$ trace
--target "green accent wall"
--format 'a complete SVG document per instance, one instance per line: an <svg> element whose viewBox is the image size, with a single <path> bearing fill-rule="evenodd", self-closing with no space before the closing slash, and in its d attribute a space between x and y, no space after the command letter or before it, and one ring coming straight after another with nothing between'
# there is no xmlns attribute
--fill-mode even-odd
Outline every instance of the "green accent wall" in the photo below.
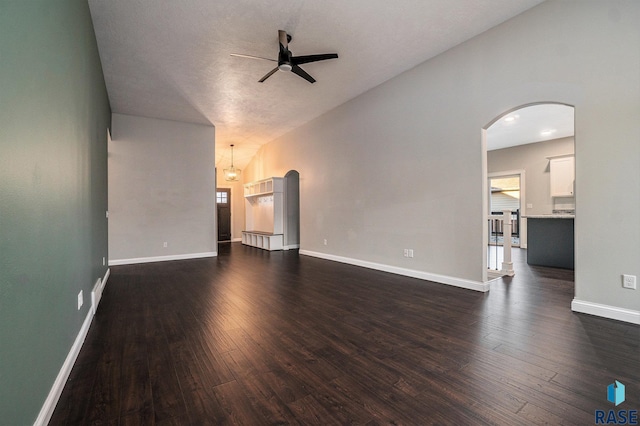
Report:
<svg viewBox="0 0 640 426"><path fill-rule="evenodd" d="M36 419L91 306L91 291L98 278L103 278L107 270L101 261L107 256L107 134L111 114L87 0L0 0L0 423L15 425L32 424ZM85 304L77 310L77 295L82 289Z"/></svg>

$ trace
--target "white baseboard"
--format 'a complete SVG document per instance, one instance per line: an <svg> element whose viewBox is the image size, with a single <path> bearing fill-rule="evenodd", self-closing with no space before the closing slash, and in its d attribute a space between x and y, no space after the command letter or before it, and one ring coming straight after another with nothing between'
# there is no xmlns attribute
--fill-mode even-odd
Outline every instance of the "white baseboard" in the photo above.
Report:
<svg viewBox="0 0 640 426"><path fill-rule="evenodd" d="M110 270L108 269L102 279L98 279L92 291L92 304L77 336L61 368L34 424L36 426L44 426L48 424L55 409L73 367L82 347L97 309L98 304L110 274Z"/></svg>
<svg viewBox="0 0 640 426"><path fill-rule="evenodd" d="M242 242L242 238L234 238L236 239L232 239L231 242Z"/></svg>
<svg viewBox="0 0 640 426"><path fill-rule="evenodd" d="M299 244L290 244L292 245L287 245L283 246L283 250L299 249Z"/></svg>
<svg viewBox="0 0 640 426"><path fill-rule="evenodd" d="M571 306L572 311L582 313L593 315L601 317L640 325L640 311L631 310L618 307L573 299Z"/></svg>
<svg viewBox="0 0 640 426"><path fill-rule="evenodd" d="M487 292L490 288L490 284L476 281L425 272L372 262L317 252L305 250L300 250L300 254L339 262L367 268L425 280L482 292Z"/></svg>
<svg viewBox="0 0 640 426"><path fill-rule="evenodd" d="M149 257L137 258L123 259L119 259L109 260L109 266L120 265L125 265L146 263L179 260L198 259L196 258L216 257L218 252L205 252L203 253L192 253L180 255L173 255L163 256Z"/></svg>
<svg viewBox="0 0 640 426"><path fill-rule="evenodd" d="M97 308L102 296L103 291L106 285L106 283L110 275L110 269L107 269L105 275L102 279L98 279L92 291L91 296L92 303L93 315L95 315Z"/></svg>

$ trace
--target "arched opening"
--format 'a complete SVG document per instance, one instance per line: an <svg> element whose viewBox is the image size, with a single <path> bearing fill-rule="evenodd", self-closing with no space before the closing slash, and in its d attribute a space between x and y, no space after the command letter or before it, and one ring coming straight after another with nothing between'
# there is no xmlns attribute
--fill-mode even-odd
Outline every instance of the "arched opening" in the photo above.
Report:
<svg viewBox="0 0 640 426"><path fill-rule="evenodd" d="M284 249L298 249L300 246L300 200L299 177L299 172L292 170L285 175L285 207L286 211L285 220L285 234Z"/></svg>
<svg viewBox="0 0 640 426"><path fill-rule="evenodd" d="M504 112L482 129L483 157L483 210L485 217L483 235L486 242L484 251L485 281L506 275L512 261L506 252L509 245L516 246L512 252L518 261L531 265L574 269L574 240L573 225L575 214L575 145L574 106L555 102L542 102L523 105ZM501 224L505 224L503 211L513 211L508 224L514 231L507 244L507 237Z"/></svg>

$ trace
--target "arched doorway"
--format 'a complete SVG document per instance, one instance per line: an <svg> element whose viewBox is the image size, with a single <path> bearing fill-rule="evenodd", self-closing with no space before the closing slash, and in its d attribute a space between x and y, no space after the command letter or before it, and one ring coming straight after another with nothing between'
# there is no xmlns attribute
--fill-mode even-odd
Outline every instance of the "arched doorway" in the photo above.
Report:
<svg viewBox="0 0 640 426"><path fill-rule="evenodd" d="M285 204L286 208L285 223L285 233L284 250L300 248L300 195L299 172L292 170L285 175Z"/></svg>
<svg viewBox="0 0 640 426"><path fill-rule="evenodd" d="M573 269L574 254L573 219L575 212L575 167L574 106L555 102L542 102L523 105L504 112L482 129L483 151L483 209L485 217L483 234L485 239L484 263L487 267L483 277L485 281L503 275L504 270L500 268L501 245L499 241L507 237L492 233L491 217L496 217L495 206L505 206L515 211L511 219L512 227L518 231L517 240L521 247L520 255L529 264ZM509 187L502 188L493 182L509 183ZM556 263L551 258L565 258L564 262ZM557 185L561 180L564 190L558 192ZM540 232L551 232L551 235L541 238ZM534 236L535 244L528 240L530 236ZM501 269L493 274L490 269ZM535 233L529 226L534 224ZM517 180L520 186L514 186Z"/></svg>

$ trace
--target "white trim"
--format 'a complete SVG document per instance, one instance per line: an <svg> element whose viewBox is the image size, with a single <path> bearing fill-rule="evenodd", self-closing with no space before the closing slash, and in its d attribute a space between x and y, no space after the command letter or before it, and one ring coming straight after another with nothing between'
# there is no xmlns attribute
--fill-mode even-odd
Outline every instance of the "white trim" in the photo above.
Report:
<svg viewBox="0 0 640 426"><path fill-rule="evenodd" d="M576 299L573 299L571 305L571 310L575 312L593 315L606 318L630 323L640 325L640 311L626 309L613 306L584 301Z"/></svg>
<svg viewBox="0 0 640 426"><path fill-rule="evenodd" d="M93 318L93 306L89 310L81 328L62 366L38 416L33 425L47 425L55 409L59 399L86 337Z"/></svg>
<svg viewBox="0 0 640 426"><path fill-rule="evenodd" d="M110 269L107 269L103 278L97 280L91 294L92 304L71 348L61 368L34 424L38 426L43 426L48 424L54 411L77 358L83 345L101 298L101 296L110 275Z"/></svg>
<svg viewBox="0 0 640 426"><path fill-rule="evenodd" d="M323 253L305 250L299 250L300 254L339 262L401 275L449 285L477 291L486 292L490 290L490 284L476 281L425 272L372 262Z"/></svg>
<svg viewBox="0 0 640 426"><path fill-rule="evenodd" d="M47 425L54 411L73 367L81 349L91 324L94 317L104 289L110 275L110 269L107 269L103 278L98 278L91 294L92 305L89 310L81 328L70 350L42 408L34 424L35 425Z"/></svg>
<svg viewBox="0 0 640 426"><path fill-rule="evenodd" d="M289 244L291 245L287 245L283 246L283 250L298 249L299 249L300 245L298 244Z"/></svg>
<svg viewBox="0 0 640 426"><path fill-rule="evenodd" d="M242 242L242 238L235 238L230 241L232 242Z"/></svg>
<svg viewBox="0 0 640 426"><path fill-rule="evenodd" d="M486 246L489 239L487 223L488 222L490 191L488 177L488 164L487 141L487 132L486 128L481 128L481 167L482 181L481 185L482 191L482 220L481 224L482 234L482 243L483 247L482 254L482 281L487 283L488 279L487 273L488 255L488 250Z"/></svg>
<svg viewBox="0 0 640 426"><path fill-rule="evenodd" d="M101 299L103 291L106 286L106 283L110 275L110 269L107 269L106 273L102 279L98 279L91 293L93 316L97 312L97 308Z"/></svg>
<svg viewBox="0 0 640 426"><path fill-rule="evenodd" d="M198 259L196 258L216 257L218 252L204 252L202 253L194 253L179 255L158 256L154 257L133 258L125 259L119 259L109 260L109 266L120 265L138 264L145 263L179 260Z"/></svg>

